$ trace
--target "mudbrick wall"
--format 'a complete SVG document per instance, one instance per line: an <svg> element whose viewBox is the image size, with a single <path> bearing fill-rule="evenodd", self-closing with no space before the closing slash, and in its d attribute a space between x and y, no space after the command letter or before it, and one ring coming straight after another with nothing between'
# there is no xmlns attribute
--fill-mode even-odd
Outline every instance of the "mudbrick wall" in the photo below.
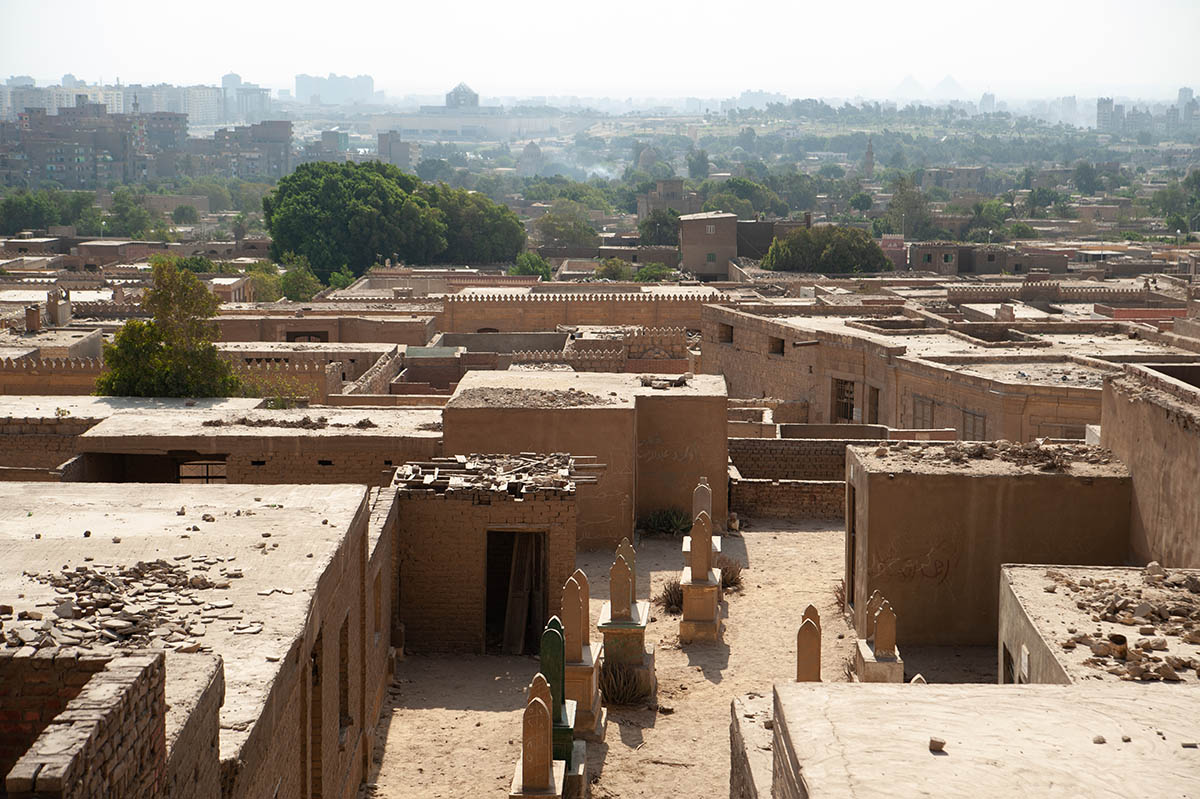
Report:
<svg viewBox="0 0 1200 799"><path fill-rule="evenodd" d="M575 568L576 538L576 505L574 493L549 490L525 495L522 501L503 492L479 491L458 491L451 494L401 490L397 499L399 582L399 616L405 627L406 646L415 651L484 652L486 590L488 531L532 532L544 535L547 570L547 611L560 607L562 586Z"/></svg>
<svg viewBox="0 0 1200 799"><path fill-rule="evenodd" d="M750 479L840 481L845 479L845 450L848 445L873 442L848 439L800 439L730 438L729 443L729 455L742 477Z"/></svg>
<svg viewBox="0 0 1200 799"><path fill-rule="evenodd" d="M53 417L41 418L5 417L0 419L0 466L15 466L53 468L75 456L79 451L78 436L96 424L100 420L71 417Z"/></svg>
<svg viewBox="0 0 1200 799"><path fill-rule="evenodd" d="M9 798L60 797L67 799L108 796L138 799L162 795L166 773L165 700L165 667L162 653L114 658L88 680L81 690L45 729L7 775L6 786Z"/></svg>
<svg viewBox="0 0 1200 799"><path fill-rule="evenodd" d="M0 646L0 777L6 775L57 714L78 694L95 673L103 669L111 657L105 655L83 654L73 649L14 649Z"/></svg>
<svg viewBox="0 0 1200 799"><path fill-rule="evenodd" d="M845 482L834 480L796 480L730 479L730 510L744 517L763 517L797 519L828 519L841 518L844 514L845 492Z"/></svg>

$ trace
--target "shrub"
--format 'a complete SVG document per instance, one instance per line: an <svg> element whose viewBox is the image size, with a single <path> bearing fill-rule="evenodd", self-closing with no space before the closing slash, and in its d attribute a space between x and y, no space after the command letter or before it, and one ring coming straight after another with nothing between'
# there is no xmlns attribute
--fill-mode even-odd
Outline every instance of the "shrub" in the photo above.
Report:
<svg viewBox="0 0 1200 799"><path fill-rule="evenodd" d="M600 678L600 689L607 706L635 705L644 702L648 697L647 693L639 680L635 669L626 664L610 662L606 659L602 664Z"/></svg>
<svg viewBox="0 0 1200 799"><path fill-rule="evenodd" d="M721 570L721 582L722 590L740 590L743 586L742 571L744 567L741 562L721 554L714 559L714 565Z"/></svg>
<svg viewBox="0 0 1200 799"><path fill-rule="evenodd" d="M660 607L666 612L677 615L682 613L683 597L682 587L679 579L675 578L668 581L654 598L653 601L656 606Z"/></svg>
<svg viewBox="0 0 1200 799"><path fill-rule="evenodd" d="M841 578L833 587L833 592L836 603L839 608L845 608L846 592L846 582L844 578Z"/></svg>
<svg viewBox="0 0 1200 799"><path fill-rule="evenodd" d="M676 508L653 511L644 519L640 522L640 526L648 533L672 536L679 536L691 530L691 520L689 515L686 511Z"/></svg>

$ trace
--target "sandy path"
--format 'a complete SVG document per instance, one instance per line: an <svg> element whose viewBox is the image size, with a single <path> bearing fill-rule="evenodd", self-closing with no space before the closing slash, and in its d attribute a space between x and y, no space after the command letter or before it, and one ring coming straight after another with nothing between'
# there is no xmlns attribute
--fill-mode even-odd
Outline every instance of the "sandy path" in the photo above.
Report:
<svg viewBox="0 0 1200 799"><path fill-rule="evenodd" d="M824 638L822 673L826 681L844 681L843 664L852 652L854 636L835 607L833 586L842 576L844 534L839 523L798 524L755 520L741 538L725 538L725 553L746 563L744 592L727 595L725 629L722 643L678 648L677 619L656 610L646 638L656 645L659 709L612 709L605 742L589 745L588 764L593 798L607 799L660 796L664 787L710 797L728 793L730 699L747 692L769 693L772 682L794 678L795 633L802 610L811 601L821 613ZM520 718L525 688L536 669L536 659L524 657L410 657L399 666L389 705L384 709L379 735L384 748L366 795L402 799L424 797L505 796L519 752ZM638 597L644 599L677 574L683 563L678 541L646 539L638 552ZM592 624L608 594L607 575L612 553L581 553L576 562L590 576Z"/></svg>

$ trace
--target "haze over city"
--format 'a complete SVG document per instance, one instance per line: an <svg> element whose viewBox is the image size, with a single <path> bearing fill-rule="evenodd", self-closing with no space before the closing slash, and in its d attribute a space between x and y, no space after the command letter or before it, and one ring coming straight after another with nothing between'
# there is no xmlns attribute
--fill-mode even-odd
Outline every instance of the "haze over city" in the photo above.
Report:
<svg viewBox="0 0 1200 799"><path fill-rule="evenodd" d="M7 799L759 799L1196 797L1200 768L1200 0L748 2L311 2L0 0L0 797Z"/></svg>
<svg viewBox="0 0 1200 799"><path fill-rule="evenodd" d="M472 1L453 5L365 2L342 8L311 0L278 5L214 0L201 13L186 4L128 0L117 6L80 0L5 0L0 11L0 74L30 74L43 83L70 72L90 82L210 84L215 76L231 70L272 89L291 88L294 74L370 74L389 95L434 94L463 79L485 96L579 95L619 97L716 96L756 89L798 97L891 97L907 74L929 91L949 74L963 87L963 100L990 91L1014 97L1113 94L1164 100L1200 73L1200 6L1191 0L1149 0L1132 5L1118 0L1019 1L981 8L947 0L905 4L876 0L854 3L761 2L746 10L707 0L686 5L618 0L604 4L537 1L517 5Z"/></svg>

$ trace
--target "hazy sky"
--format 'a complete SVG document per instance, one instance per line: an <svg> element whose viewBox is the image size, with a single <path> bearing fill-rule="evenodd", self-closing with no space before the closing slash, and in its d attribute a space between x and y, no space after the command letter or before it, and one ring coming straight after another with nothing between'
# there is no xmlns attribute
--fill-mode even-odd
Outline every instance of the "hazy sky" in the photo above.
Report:
<svg viewBox="0 0 1200 799"><path fill-rule="evenodd" d="M887 96L909 73L928 90L950 73L972 96L989 89L1003 97L1110 93L1169 99L1180 85L1200 86L1200 0L1012 0L980 4L964 0L776 1L557 0L424 2L360 0L356 2L251 0L0 0L0 79L18 73L56 82L67 71L90 82L216 84L227 70L272 88L294 88L294 74L370 74L389 95L441 93L463 80L482 95L727 96L751 88L794 96Z"/></svg>

